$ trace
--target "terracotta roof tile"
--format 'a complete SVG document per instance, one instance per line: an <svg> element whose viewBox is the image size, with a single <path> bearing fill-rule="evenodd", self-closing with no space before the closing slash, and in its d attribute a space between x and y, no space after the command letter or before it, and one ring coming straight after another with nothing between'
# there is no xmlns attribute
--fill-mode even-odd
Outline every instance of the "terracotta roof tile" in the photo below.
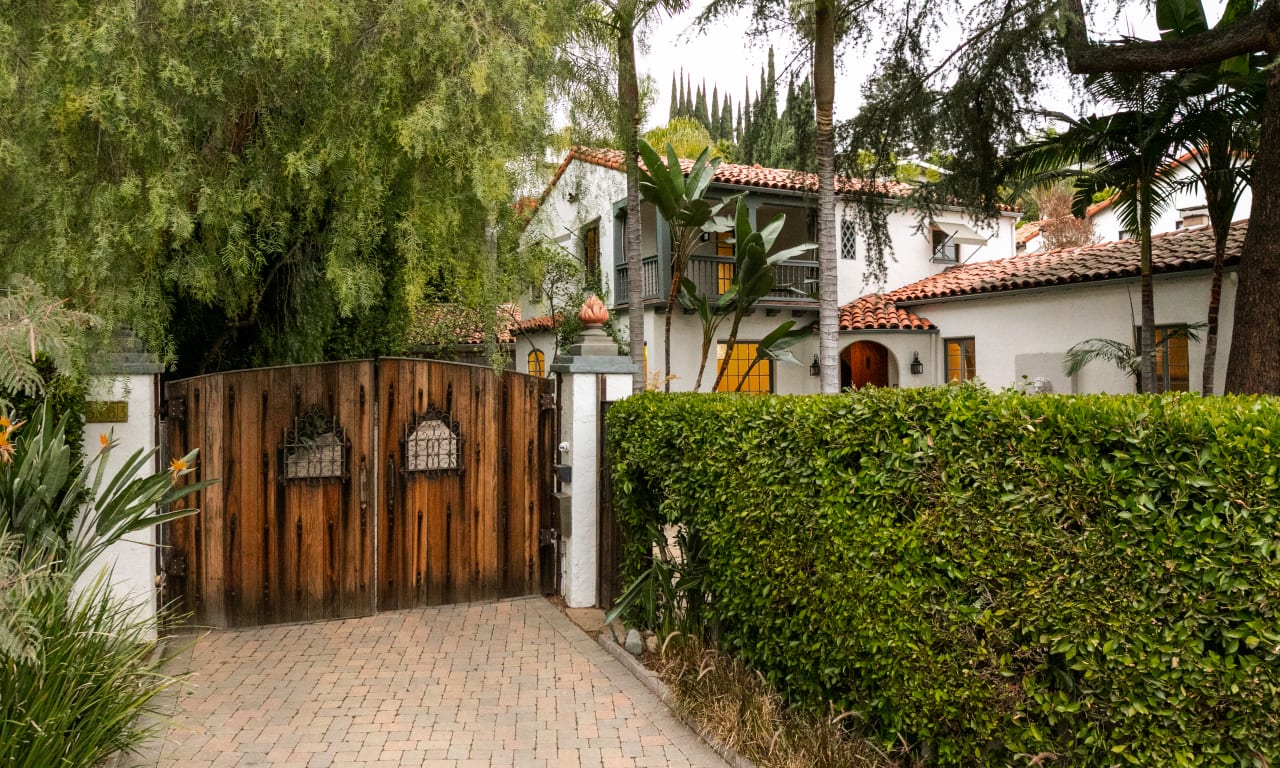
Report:
<svg viewBox="0 0 1280 768"><path fill-rule="evenodd" d="M841 331L864 330L933 330L937 327L930 321L904 309L898 307L883 295L877 294L869 294L839 308L839 327Z"/></svg>
<svg viewBox="0 0 1280 768"><path fill-rule="evenodd" d="M1038 222L1036 223L1026 224L1016 230L1016 241L1019 245L1028 243L1041 234L1041 229Z"/></svg>
<svg viewBox="0 0 1280 768"><path fill-rule="evenodd" d="M712 183L755 188L816 193L818 188L817 174L752 165L721 163L717 166ZM620 149L573 147L557 171L551 183L556 184L571 160L578 159L584 162L618 171L624 170L624 154ZM871 191L893 198L905 197L915 189L911 184L896 182L877 182ZM868 184L862 180L836 177L836 194L852 194L868 191ZM693 160L681 159L682 169L687 173L692 166ZM1001 205L999 210L1014 211L1013 207Z"/></svg>
<svg viewBox="0 0 1280 768"><path fill-rule="evenodd" d="M514 333L533 333L550 331L554 330L556 326L563 318L562 314L558 313L555 315L545 315L532 318L525 320L521 320L517 317L516 321L512 329Z"/></svg>
<svg viewBox="0 0 1280 768"><path fill-rule="evenodd" d="M1140 274L1140 254L1137 240L1126 240L1017 256L956 267L886 294L887 299L898 304L912 304L942 298L1136 277ZM1205 225L1162 234L1153 238L1152 266L1154 274L1164 274L1212 267L1214 243L1211 227ZM1227 265L1238 263L1247 228L1247 220L1234 223L1227 244Z"/></svg>

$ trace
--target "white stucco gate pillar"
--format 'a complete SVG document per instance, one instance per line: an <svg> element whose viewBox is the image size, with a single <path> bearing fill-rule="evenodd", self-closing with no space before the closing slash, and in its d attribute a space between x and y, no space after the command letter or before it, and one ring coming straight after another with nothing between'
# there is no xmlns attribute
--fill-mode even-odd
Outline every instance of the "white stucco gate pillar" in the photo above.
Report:
<svg viewBox="0 0 1280 768"><path fill-rule="evenodd" d="M561 592L569 607L588 607L597 604L599 509L599 487L604 447L600 441L602 405L631 395L634 366L602 329L609 315L599 298L591 296L578 315L586 327L567 355L558 355L549 369L557 375L560 404L560 443L558 447L560 488Z"/></svg>
<svg viewBox="0 0 1280 768"><path fill-rule="evenodd" d="M103 353L93 363L86 406L84 434L84 453L87 460L101 450L100 436L106 435L117 443L106 463L108 478L118 471L128 457L138 450L148 451L159 447L159 375L163 369L155 357L141 350L140 344L131 335L121 333L112 338L114 350ZM152 527L135 533L112 545L86 571L79 586L82 590L99 577L106 577L115 598L133 609L138 619L151 622L151 631L154 638L157 602L156 529ZM158 454L144 472L160 472L160 458Z"/></svg>

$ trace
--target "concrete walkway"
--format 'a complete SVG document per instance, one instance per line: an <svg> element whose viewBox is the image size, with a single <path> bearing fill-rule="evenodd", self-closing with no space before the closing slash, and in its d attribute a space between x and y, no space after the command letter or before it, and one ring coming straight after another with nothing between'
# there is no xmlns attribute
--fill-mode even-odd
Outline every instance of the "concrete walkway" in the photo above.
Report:
<svg viewBox="0 0 1280 768"><path fill-rule="evenodd" d="M647 688L543 598L532 598L392 612L359 619L208 633L173 662L172 672L190 672L189 685L166 703L174 711L171 726L133 762L144 766L219 768L238 766L354 766L362 768L416 766L725 766L722 760L671 714Z"/></svg>

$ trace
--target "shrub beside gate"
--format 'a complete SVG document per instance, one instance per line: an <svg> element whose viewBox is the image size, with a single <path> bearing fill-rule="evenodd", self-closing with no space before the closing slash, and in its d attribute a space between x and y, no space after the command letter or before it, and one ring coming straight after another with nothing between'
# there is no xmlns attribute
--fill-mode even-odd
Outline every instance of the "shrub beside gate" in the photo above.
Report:
<svg viewBox="0 0 1280 768"><path fill-rule="evenodd" d="M801 707L851 711L864 732L889 744L906 742L941 765L1237 765L1274 766L1280 745L1280 406L1277 399L1119 396L1027 396L956 387L919 390L873 389L838 397L642 395L617 403L608 414L616 509L629 538L624 581L645 570L654 526L675 523L699 540L702 560L685 568L707 595L706 625L715 626L722 647L745 660Z"/></svg>

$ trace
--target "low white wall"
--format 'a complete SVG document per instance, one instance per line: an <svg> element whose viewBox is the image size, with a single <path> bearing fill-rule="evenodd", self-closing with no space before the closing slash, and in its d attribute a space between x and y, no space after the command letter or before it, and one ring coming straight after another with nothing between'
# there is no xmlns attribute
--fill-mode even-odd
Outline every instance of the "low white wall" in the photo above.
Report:
<svg viewBox="0 0 1280 768"><path fill-rule="evenodd" d="M86 460L101 451L100 435L105 434L118 441L106 460L107 474L103 480L109 479L135 451L157 448L158 377L152 374L102 375L93 377L88 400L97 402L124 403L127 408L127 422L87 422L85 426L84 445ZM109 579L112 591L120 599L135 607L140 618L153 621L156 614L155 557L156 531L149 528L113 545L89 568L79 584L80 589L105 573ZM158 458L143 471L159 471Z"/></svg>

